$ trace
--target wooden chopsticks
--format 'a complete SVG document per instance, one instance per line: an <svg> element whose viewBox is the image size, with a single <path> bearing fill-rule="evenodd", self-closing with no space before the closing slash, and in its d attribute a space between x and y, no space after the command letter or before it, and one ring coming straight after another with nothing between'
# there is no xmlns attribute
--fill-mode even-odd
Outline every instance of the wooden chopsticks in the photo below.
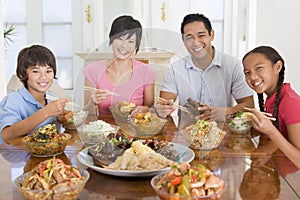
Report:
<svg viewBox="0 0 300 200"><path fill-rule="evenodd" d="M91 87L85 86L84 85L84 90L90 91L94 91L99 89ZM108 90L105 90L112 95L119 96L120 96L120 94L113 92L112 92Z"/></svg>
<svg viewBox="0 0 300 200"><path fill-rule="evenodd" d="M191 112L186 108L182 106L173 104L173 106L187 113L191 114ZM168 101L166 99L159 97L158 98L158 99L164 101Z"/></svg>
<svg viewBox="0 0 300 200"><path fill-rule="evenodd" d="M272 114L270 113L265 113L267 112L258 111L263 114L264 114L265 117L273 121L276 121L276 118L272 117ZM253 111L256 109L253 108L243 107L244 109L249 111Z"/></svg>

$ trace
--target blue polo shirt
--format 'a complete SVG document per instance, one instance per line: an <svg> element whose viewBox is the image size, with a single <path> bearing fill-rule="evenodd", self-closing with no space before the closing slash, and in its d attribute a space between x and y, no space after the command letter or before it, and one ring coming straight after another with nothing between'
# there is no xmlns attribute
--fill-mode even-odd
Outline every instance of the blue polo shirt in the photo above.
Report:
<svg viewBox="0 0 300 200"><path fill-rule="evenodd" d="M230 107L234 105L232 98L236 100L253 95L253 92L246 82L243 70L242 62L235 58L221 52L215 49L214 57L210 65L204 70L202 70L195 66L190 55L180 59L171 64L170 68L165 74L161 91L170 92L176 94L179 99L179 104L184 105L189 97L200 102L214 106L221 107Z"/></svg>
<svg viewBox="0 0 300 200"><path fill-rule="evenodd" d="M5 127L10 126L14 124L19 121L23 120L35 113L43 107L30 93L24 86L17 91L10 93L6 96L3 99L0 103L0 144L4 143L4 142L2 138L2 131ZM50 117L46 120L36 127L36 129L49 123L53 123L56 119L55 115L54 117Z"/></svg>

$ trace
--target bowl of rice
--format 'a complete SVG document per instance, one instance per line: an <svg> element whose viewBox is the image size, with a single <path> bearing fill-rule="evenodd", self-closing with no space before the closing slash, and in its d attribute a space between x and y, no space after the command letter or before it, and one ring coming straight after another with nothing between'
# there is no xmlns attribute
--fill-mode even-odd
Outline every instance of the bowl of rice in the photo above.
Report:
<svg viewBox="0 0 300 200"><path fill-rule="evenodd" d="M82 142L85 146L91 146L98 143L98 142L103 141L106 137L107 136L112 133L116 134L119 130L120 129L119 126L113 125L106 122L102 120L97 120L95 121L89 122L84 124L77 129L78 134Z"/></svg>

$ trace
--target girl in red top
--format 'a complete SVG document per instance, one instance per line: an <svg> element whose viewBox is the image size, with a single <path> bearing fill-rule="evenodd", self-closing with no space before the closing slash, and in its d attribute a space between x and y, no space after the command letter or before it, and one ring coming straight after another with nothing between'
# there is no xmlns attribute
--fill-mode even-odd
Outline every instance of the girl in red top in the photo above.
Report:
<svg viewBox="0 0 300 200"><path fill-rule="evenodd" d="M291 87L289 83L284 83L284 74L285 68L284 61L277 51L271 47L265 46L260 46L247 53L243 59L245 77L248 84L251 88L257 92L260 110L266 112L270 113L277 119L273 123L257 110L253 112L253 127L258 131L265 134L286 156L300 168L300 97ZM263 94L267 96L265 101ZM272 153L277 149L275 149L268 153Z"/></svg>

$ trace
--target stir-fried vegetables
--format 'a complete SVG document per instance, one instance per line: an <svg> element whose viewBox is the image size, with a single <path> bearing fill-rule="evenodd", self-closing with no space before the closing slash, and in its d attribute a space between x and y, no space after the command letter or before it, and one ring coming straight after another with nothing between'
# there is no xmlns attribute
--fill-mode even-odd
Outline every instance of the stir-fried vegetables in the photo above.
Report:
<svg viewBox="0 0 300 200"><path fill-rule="evenodd" d="M157 189L172 194L180 196L187 196L185 197L198 196L196 197L211 195L219 193L223 190L224 186L224 181L222 180L203 165L191 166L187 163L183 163L180 165L173 165L169 171L160 179L156 185Z"/></svg>
<svg viewBox="0 0 300 200"><path fill-rule="evenodd" d="M56 128L55 124L48 124L44 126L39 128L31 135L25 136L22 140L28 147L31 153L38 156L52 155L56 155L63 152L66 146L69 139L68 134L64 134L64 133L60 134Z"/></svg>

